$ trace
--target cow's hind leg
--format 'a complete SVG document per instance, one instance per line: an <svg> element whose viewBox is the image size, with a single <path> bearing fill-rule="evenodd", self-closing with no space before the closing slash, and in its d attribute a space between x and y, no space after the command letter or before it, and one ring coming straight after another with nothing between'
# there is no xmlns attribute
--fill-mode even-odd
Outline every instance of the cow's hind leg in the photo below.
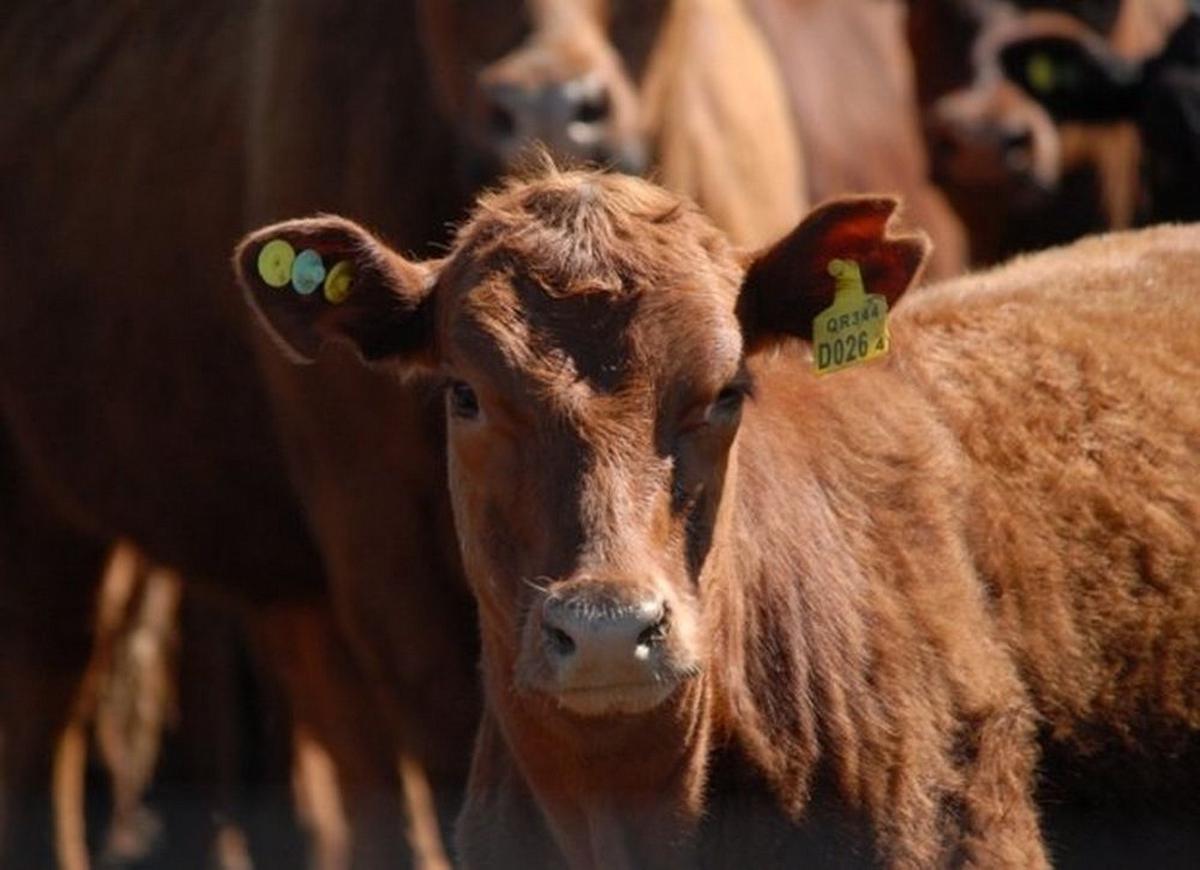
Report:
<svg viewBox="0 0 1200 870"><path fill-rule="evenodd" d="M302 813L309 825L315 853L321 857L325 867L381 868L446 866L436 860L432 865L410 845L405 828L418 828L407 817L397 755L398 739L379 714L376 694L356 666L327 610L321 606L280 607L257 615L256 632L284 683L298 732L297 783L301 793Z"/></svg>
<svg viewBox="0 0 1200 870"><path fill-rule="evenodd" d="M54 867L54 844L51 790L53 761L57 743L68 722L90 654L93 596L105 556L104 546L64 526L30 488L27 480L0 444L0 742L0 868Z"/></svg>
<svg viewBox="0 0 1200 870"><path fill-rule="evenodd" d="M970 767L963 794L964 838L962 844L964 865L974 867L1006 867L1043 868L1049 866L1034 800L1035 769L1038 755L1033 717L1026 706L1017 705L993 713L981 721L971 723L972 734L965 738L966 751L975 758Z"/></svg>

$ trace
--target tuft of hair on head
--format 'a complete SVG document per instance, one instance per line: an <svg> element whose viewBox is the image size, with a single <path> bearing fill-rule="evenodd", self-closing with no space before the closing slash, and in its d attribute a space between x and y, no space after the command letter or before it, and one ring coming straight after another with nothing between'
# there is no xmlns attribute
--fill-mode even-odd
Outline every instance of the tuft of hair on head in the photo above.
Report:
<svg viewBox="0 0 1200 870"><path fill-rule="evenodd" d="M579 157L570 155L554 155L546 144L540 141L536 141L520 152L513 162L507 176L501 183L501 187L510 187L514 183L526 183L558 178L566 174L599 171L596 166Z"/></svg>

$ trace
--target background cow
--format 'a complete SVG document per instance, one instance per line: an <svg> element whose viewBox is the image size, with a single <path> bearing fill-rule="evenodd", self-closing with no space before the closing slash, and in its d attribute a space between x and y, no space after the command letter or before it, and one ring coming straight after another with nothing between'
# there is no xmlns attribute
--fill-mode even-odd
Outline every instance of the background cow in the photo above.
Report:
<svg viewBox="0 0 1200 870"><path fill-rule="evenodd" d="M991 263L1014 253L1066 241L1092 231L1132 226L1141 194L1138 136L1130 123L1093 122L1056 124L1037 102L1005 78L996 54L998 47L1023 28L1045 26L1044 21L1101 38L1123 59L1140 59L1157 53L1183 14L1184 0L1102 0L1092 3L986 0L910 0L907 27L915 65L918 100L927 113L927 129L934 179L944 189L967 228L974 263Z"/></svg>
<svg viewBox="0 0 1200 870"><path fill-rule="evenodd" d="M1200 10L1193 3L1187 17L1172 33L1163 51L1143 63L1127 62L1091 33L1060 29L1037 28L1034 22L1020 22L996 48L997 60L1007 77L1046 109L1056 121L1134 122L1142 139L1141 175L1144 195L1138 206L1137 220L1150 223L1172 220L1196 220L1200 215Z"/></svg>

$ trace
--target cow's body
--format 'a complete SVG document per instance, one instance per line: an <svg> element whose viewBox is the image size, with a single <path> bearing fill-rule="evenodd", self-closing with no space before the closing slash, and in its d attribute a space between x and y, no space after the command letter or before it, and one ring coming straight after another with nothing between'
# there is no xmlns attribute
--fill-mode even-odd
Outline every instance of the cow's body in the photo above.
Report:
<svg viewBox="0 0 1200 870"><path fill-rule="evenodd" d="M841 374L814 375L810 346L782 336L808 338L832 283L824 267L850 257L872 291L896 300L926 255L922 240L888 232L894 202L850 199L821 208L744 272L718 234L685 203L640 181L551 171L485 198L445 260L415 264L387 250L351 223L332 218L280 223L249 238L237 254L242 283L279 340L307 358L327 339L346 339L379 364L437 371L446 378L451 491L465 568L479 603L486 706L459 843L469 865L663 866L738 859L741 843L754 842L767 862L876 857L892 867L1046 865L1035 794L1039 722L1053 750L1078 759L1120 756L1171 762L1196 743L1200 703L1187 677L1200 663L1196 477L1200 348L1191 288L1200 269L1194 227L1101 238L907 297L893 314L888 358ZM350 264L356 278L346 307L266 287L254 266L262 246L277 239ZM819 845L821 825L865 833L844 850ZM738 810L729 770L758 809Z"/></svg>
<svg viewBox="0 0 1200 870"><path fill-rule="evenodd" d="M0 327L0 411L5 429L4 472L21 486L4 487L6 539L0 605L5 665L0 716L9 798L0 852L17 867L46 864L52 829L37 811L48 791L50 747L88 653L91 591L99 575L100 542L120 532L158 559L253 606L263 639L285 664L303 724L335 760L359 857L374 855L390 866L405 856L396 745L420 745L421 735L398 739L396 720L363 712L377 709L377 694L398 698L405 691L390 673L386 690L343 650L326 597L325 565L311 533L314 522L294 488L244 312L221 288L229 285L221 254L245 222L247 53L267 50L250 40L243 9L214 6L200 15L171 3L151 8L137 5L95 16L72 10L15 9L4 16L4 88L10 109L0 127L0 172L3 176L0 281L5 316ZM437 627L436 606L413 623L448 645L437 676L452 704L434 714L445 741L468 746L475 719L473 660L470 648L468 601L459 595L459 624ZM357 825L360 803L377 815L375 828ZM442 600L455 601L453 581L441 587ZM422 703L399 700L390 708L421 709ZM436 571L401 559L401 569ZM461 782L465 759L450 780ZM293 187L313 185L301 174Z"/></svg>

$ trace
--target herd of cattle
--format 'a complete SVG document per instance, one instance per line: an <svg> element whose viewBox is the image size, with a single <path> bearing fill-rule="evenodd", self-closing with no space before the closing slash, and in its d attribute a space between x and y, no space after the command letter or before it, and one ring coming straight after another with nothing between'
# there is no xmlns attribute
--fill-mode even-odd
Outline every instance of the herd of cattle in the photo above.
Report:
<svg viewBox="0 0 1200 870"><path fill-rule="evenodd" d="M0 866L322 867L1047 866L1194 865L1200 828L1200 227L1143 225L1200 220L1200 7L1184 0L267 0L247 3L118 0L103 4L9 3L0 13L0 654ZM813 347L837 288L890 311L875 361L817 375Z"/></svg>

